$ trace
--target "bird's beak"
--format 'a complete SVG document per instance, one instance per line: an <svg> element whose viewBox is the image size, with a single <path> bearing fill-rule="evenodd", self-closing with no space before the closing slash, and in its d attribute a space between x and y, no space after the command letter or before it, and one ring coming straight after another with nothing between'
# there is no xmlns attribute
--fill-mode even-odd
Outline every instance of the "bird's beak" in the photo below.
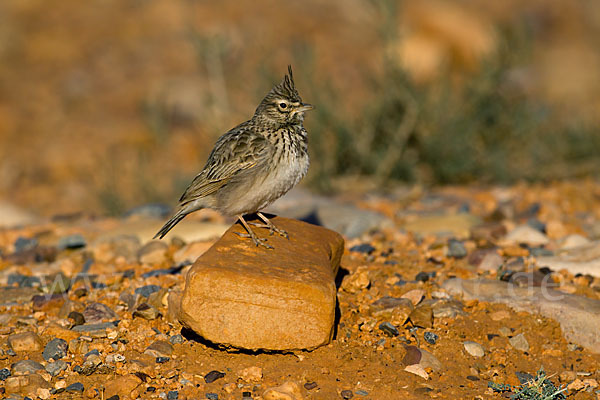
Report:
<svg viewBox="0 0 600 400"><path fill-rule="evenodd" d="M300 106L297 107L296 111L298 112L302 112L314 109L314 106L310 104L305 103L301 103Z"/></svg>

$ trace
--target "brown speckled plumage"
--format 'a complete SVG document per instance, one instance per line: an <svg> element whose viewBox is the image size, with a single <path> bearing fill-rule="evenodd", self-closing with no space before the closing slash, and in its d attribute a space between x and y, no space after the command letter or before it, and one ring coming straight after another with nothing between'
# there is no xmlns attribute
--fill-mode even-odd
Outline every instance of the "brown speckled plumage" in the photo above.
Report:
<svg viewBox="0 0 600 400"><path fill-rule="evenodd" d="M163 237L182 219L188 214L203 208L215 209L226 215L237 215L255 244L270 247L251 230L242 215L256 212L265 223L256 226L265 227L287 237L287 233L276 228L260 211L295 186L307 173L309 162L307 139L307 133L303 126L304 112L313 108L311 105L303 103L294 84L291 67L288 67L288 73L278 85L274 86L260 103L251 119L232 129L218 139L203 169L195 178L180 198L178 210L174 215L160 230L155 237Z"/></svg>

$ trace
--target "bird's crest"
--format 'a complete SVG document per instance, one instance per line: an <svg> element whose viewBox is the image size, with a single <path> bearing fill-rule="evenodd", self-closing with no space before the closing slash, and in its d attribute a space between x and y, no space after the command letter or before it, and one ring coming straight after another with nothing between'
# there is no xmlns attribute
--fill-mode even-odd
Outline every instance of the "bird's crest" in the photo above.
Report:
<svg viewBox="0 0 600 400"><path fill-rule="evenodd" d="M270 94L277 95L291 100L292 101L297 101L301 102L299 94L295 87L291 65L288 65L288 74L284 76L282 80L279 84L274 86Z"/></svg>

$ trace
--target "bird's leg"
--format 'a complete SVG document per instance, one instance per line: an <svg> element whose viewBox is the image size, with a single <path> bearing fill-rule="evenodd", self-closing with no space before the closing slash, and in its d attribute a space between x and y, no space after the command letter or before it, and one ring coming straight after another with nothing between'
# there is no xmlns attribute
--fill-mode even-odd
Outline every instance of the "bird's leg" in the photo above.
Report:
<svg viewBox="0 0 600 400"><path fill-rule="evenodd" d="M258 238L254 232L251 229L248 224L243 217L243 215L239 215L238 218L248 233L246 234L238 232L233 232L235 233L239 236L245 238L251 238L256 246L260 246L264 247L268 249L273 249L273 247L265 243L266 242L266 238Z"/></svg>
<svg viewBox="0 0 600 400"><path fill-rule="evenodd" d="M255 213L266 223L264 224L258 224L254 223L253 225L259 227L268 228L271 236L275 232L279 234L279 235L289 239L289 237L288 233L284 230L278 228L265 216L260 212Z"/></svg>

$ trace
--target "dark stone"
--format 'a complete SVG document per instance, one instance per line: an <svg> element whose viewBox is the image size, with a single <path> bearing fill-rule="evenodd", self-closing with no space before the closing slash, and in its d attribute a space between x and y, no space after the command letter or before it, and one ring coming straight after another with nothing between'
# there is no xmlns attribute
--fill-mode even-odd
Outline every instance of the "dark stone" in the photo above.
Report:
<svg viewBox="0 0 600 400"><path fill-rule="evenodd" d="M140 317L147 320L154 320L160 316L160 312L154 307L146 303L141 303L137 307L132 314L133 317Z"/></svg>
<svg viewBox="0 0 600 400"><path fill-rule="evenodd" d="M57 360L59 361L52 362L47 364L45 369L50 375L54 377L58 375L63 371L67 369L68 365L65 361L61 360Z"/></svg>
<svg viewBox="0 0 600 400"><path fill-rule="evenodd" d="M225 375L226 374L219 371L214 370L212 371L211 371L205 375L204 379L206 383L210 383L214 382L214 381L224 377Z"/></svg>
<svg viewBox="0 0 600 400"><path fill-rule="evenodd" d="M152 386L148 386L146 390L148 392L152 393L156 391L156 387Z"/></svg>
<svg viewBox="0 0 600 400"><path fill-rule="evenodd" d="M77 392L82 393L84 390L84 386L82 383L78 382L77 382L67 386L65 390L70 393L75 393Z"/></svg>
<svg viewBox="0 0 600 400"><path fill-rule="evenodd" d="M100 282L92 281L91 284L92 289L99 289L97 290L105 289L109 286L108 285L102 282Z"/></svg>
<svg viewBox="0 0 600 400"><path fill-rule="evenodd" d="M77 249L82 248L86 246L86 241L84 237L80 234L74 234L72 235L64 236L58 242L57 246L59 250L73 249Z"/></svg>
<svg viewBox="0 0 600 400"><path fill-rule="evenodd" d="M22 252L28 250L30 250L36 248L39 244L38 240L36 238L32 238L18 237L14 243L14 251L17 252Z"/></svg>
<svg viewBox="0 0 600 400"><path fill-rule="evenodd" d="M432 278L436 276L436 272L434 271L429 272L421 271L415 277L415 281L427 282L430 278Z"/></svg>
<svg viewBox="0 0 600 400"><path fill-rule="evenodd" d="M374 251L375 251L375 247L367 243L363 243L363 244L356 245L350 248L350 251L355 252L370 254Z"/></svg>
<svg viewBox="0 0 600 400"><path fill-rule="evenodd" d="M206 393L206 399L213 400L218 400L218 398L219 398L217 393Z"/></svg>
<svg viewBox="0 0 600 400"><path fill-rule="evenodd" d="M142 278L147 278L159 276L164 275L172 275L180 273L183 268L187 265L189 265L189 263L181 263L177 265L170 268L164 269L158 269L146 272L141 275Z"/></svg>
<svg viewBox="0 0 600 400"><path fill-rule="evenodd" d="M353 392L350 390L342 390L340 394L343 399L348 400L353 398L354 396Z"/></svg>
<svg viewBox="0 0 600 400"><path fill-rule="evenodd" d="M426 394L434 390L433 388L425 386L426 387L420 387L415 389L414 392L415 393L421 395Z"/></svg>
<svg viewBox="0 0 600 400"><path fill-rule="evenodd" d="M108 320L114 320L118 318L118 315L111 309L107 306L101 303L96 302L88 305L83 311L83 315L87 324L93 324L102 322Z"/></svg>
<svg viewBox="0 0 600 400"><path fill-rule="evenodd" d="M406 346L405 344L404 348L405 346L406 353L402 361L402 364L407 366L410 365L419 364L421 360L422 356L420 349L415 346L410 345Z"/></svg>
<svg viewBox="0 0 600 400"><path fill-rule="evenodd" d="M481 379L477 377L472 375L468 375L466 378L469 380L474 381L478 381Z"/></svg>
<svg viewBox="0 0 600 400"><path fill-rule="evenodd" d="M398 330L395 326L388 322L384 322L379 325L379 329L385 333L387 335L391 337L394 337L399 335L399 331Z"/></svg>
<svg viewBox="0 0 600 400"><path fill-rule="evenodd" d="M75 311L71 311L68 315L67 319L68 318L72 320L73 320L74 326L81 325L82 325L85 323L85 319L83 315L79 312Z"/></svg>
<svg viewBox="0 0 600 400"><path fill-rule="evenodd" d="M521 384L524 384L534 379L534 376L528 373L524 372L517 371L515 374Z"/></svg>
<svg viewBox="0 0 600 400"><path fill-rule="evenodd" d="M83 372L83 368L81 366L77 365L73 367L73 371L80 374Z"/></svg>
<svg viewBox="0 0 600 400"><path fill-rule="evenodd" d="M56 361L66 356L67 355L68 343L64 339L56 338L50 341L45 347L42 354L43 358L47 361Z"/></svg>
<svg viewBox="0 0 600 400"><path fill-rule="evenodd" d="M159 364L165 363L169 361L170 359L169 357L159 356L157 358L156 356L155 362Z"/></svg>
<svg viewBox="0 0 600 400"><path fill-rule="evenodd" d="M20 287L25 288L36 288L40 287L42 283L40 278L36 276L28 276L16 273L8 275L7 285L11 286L16 284Z"/></svg>
<svg viewBox="0 0 600 400"><path fill-rule="evenodd" d="M124 279L130 279L135 277L135 270L133 269L129 269L125 271L124 271L122 275Z"/></svg>
<svg viewBox="0 0 600 400"><path fill-rule="evenodd" d="M118 395L114 395L112 396L105 400L120 400L120 396Z"/></svg>
<svg viewBox="0 0 600 400"><path fill-rule="evenodd" d="M153 293L157 292L162 289L161 288L160 286L156 285L146 285L135 289L134 293L147 298Z"/></svg>
<svg viewBox="0 0 600 400"><path fill-rule="evenodd" d="M319 385L315 382L308 382L304 384L304 388L307 390L311 390L317 387Z"/></svg>
<svg viewBox="0 0 600 400"><path fill-rule="evenodd" d="M487 338L489 342L490 341L494 339L495 337L499 337L499 335L497 334L487 334Z"/></svg>
<svg viewBox="0 0 600 400"><path fill-rule="evenodd" d="M0 381L3 381L7 379L7 378L11 376L10 370L7 368L2 368L4 369L0 369Z"/></svg>
<svg viewBox="0 0 600 400"><path fill-rule="evenodd" d="M177 400L178 398L178 391L174 390L173 391L169 391L167 394L167 399L170 400Z"/></svg>
<svg viewBox="0 0 600 400"><path fill-rule="evenodd" d="M184 338L181 334L177 334L175 335L174 335L169 338L169 342L172 344L180 344L184 342Z"/></svg>
<svg viewBox="0 0 600 400"><path fill-rule="evenodd" d="M467 251L462 242L458 240L454 239L450 239L448 242L448 254L447 252L448 257L459 258L463 258L467 256Z"/></svg>
<svg viewBox="0 0 600 400"><path fill-rule="evenodd" d="M437 339L438 341L439 336L433 332L427 331L424 333L424 338L426 342L432 345L436 344Z"/></svg>
<svg viewBox="0 0 600 400"><path fill-rule="evenodd" d="M86 358L91 355L101 356L100 355L100 354L99 350L95 349L92 350L88 352L84 355L84 358Z"/></svg>

